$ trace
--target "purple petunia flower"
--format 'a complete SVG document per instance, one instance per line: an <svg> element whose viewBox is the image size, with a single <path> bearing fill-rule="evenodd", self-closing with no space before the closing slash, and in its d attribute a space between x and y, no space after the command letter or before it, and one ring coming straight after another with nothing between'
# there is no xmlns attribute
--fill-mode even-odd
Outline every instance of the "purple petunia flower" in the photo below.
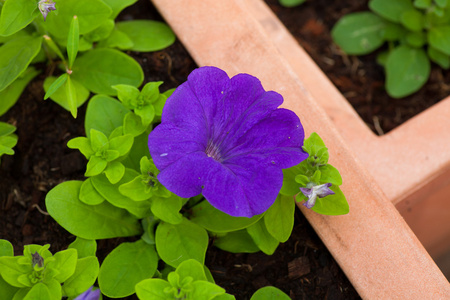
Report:
<svg viewBox="0 0 450 300"><path fill-rule="evenodd" d="M90 288L75 298L74 300L98 300L100 297L100 289L97 289L93 291L93 287L91 286Z"/></svg>
<svg viewBox="0 0 450 300"><path fill-rule="evenodd" d="M304 206L310 209L315 205L317 198L323 198L327 196L335 194L330 188L332 184L331 183L327 183L325 184L312 186L308 188L300 188L301 192L309 199L304 203L303 204Z"/></svg>
<svg viewBox="0 0 450 300"><path fill-rule="evenodd" d="M40 2L39 0L38 7L39 9L44 18L44 22L46 20L47 14L51 11L57 10L56 9L55 4L56 3L51 0L41 0Z"/></svg>
<svg viewBox="0 0 450 300"><path fill-rule="evenodd" d="M187 198L202 194L214 207L232 216L250 217L264 212L273 204L281 188L283 179L282 169L291 167L298 164L309 156L301 148L304 138L304 132L299 118L291 111L277 107L283 103L282 95L272 91L266 92L258 79L247 74L239 74L230 79L224 71L214 67L203 67L193 71L188 77L188 81L179 86L168 100L163 110L160 124L150 133L148 143L150 152L156 166L161 171L157 178L166 188L181 197Z"/></svg>

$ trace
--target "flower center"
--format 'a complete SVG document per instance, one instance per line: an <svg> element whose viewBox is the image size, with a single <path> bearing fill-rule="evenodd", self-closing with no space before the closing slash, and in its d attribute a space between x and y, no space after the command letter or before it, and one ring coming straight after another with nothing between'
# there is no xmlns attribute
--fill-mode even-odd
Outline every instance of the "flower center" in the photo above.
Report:
<svg viewBox="0 0 450 300"><path fill-rule="evenodd" d="M207 146L205 152L209 158L210 157L211 157L217 161L221 162L221 155L218 147L211 141L209 141Z"/></svg>

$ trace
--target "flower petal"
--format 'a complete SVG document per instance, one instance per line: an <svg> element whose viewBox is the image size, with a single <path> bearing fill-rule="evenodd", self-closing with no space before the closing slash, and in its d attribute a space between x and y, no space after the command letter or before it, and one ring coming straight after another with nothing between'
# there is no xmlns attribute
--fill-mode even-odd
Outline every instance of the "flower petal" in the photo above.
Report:
<svg viewBox="0 0 450 300"><path fill-rule="evenodd" d="M222 163L222 167L219 171L211 172L204 185L203 194L208 201L216 208L232 216L241 217L251 217L264 212L273 204L281 188L283 178L281 168L274 166L269 166L265 168L261 168L261 161L265 158L257 154L253 154L243 157L237 157L229 161L226 165Z"/></svg>

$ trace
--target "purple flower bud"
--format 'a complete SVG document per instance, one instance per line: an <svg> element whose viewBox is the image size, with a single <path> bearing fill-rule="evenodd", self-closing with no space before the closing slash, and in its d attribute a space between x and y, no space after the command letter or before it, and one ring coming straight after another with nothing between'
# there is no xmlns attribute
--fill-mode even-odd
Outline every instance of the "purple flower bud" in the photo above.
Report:
<svg viewBox="0 0 450 300"><path fill-rule="evenodd" d="M331 195L335 194L330 188L332 184L330 183L325 183L327 184L317 185L313 186L309 188L300 188L301 192L309 199L304 203L303 204L304 206L310 209L315 205L317 198L323 198L329 195Z"/></svg>
<svg viewBox="0 0 450 300"><path fill-rule="evenodd" d="M44 18L44 22L46 19L46 17L49 12L52 11L56 10L55 5L55 3L51 0L42 0L38 3L38 7L40 11Z"/></svg>
<svg viewBox="0 0 450 300"><path fill-rule="evenodd" d="M100 291L101 290L97 289L93 291L93 287L91 286L88 290L84 292L75 298L74 300L98 300L100 297Z"/></svg>
<svg viewBox="0 0 450 300"><path fill-rule="evenodd" d="M36 265L41 268L42 266L43 268L44 261L43 257L37 252L36 251L33 255L32 253L32 263L33 267Z"/></svg>

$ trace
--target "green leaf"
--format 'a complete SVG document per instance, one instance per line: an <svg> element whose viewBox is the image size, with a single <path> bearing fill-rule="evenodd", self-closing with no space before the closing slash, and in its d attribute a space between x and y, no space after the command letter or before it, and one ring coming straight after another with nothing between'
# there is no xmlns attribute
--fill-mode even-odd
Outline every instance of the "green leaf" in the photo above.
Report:
<svg viewBox="0 0 450 300"><path fill-rule="evenodd" d="M263 218L267 231L277 240L282 243L286 242L289 238L293 229L294 224L295 202L293 198L291 197L279 195L276 200L274 204L269 208Z"/></svg>
<svg viewBox="0 0 450 300"><path fill-rule="evenodd" d="M260 219L259 221L252 225L246 228L247 231L252 238L255 243L261 251L268 255L272 255L275 251L279 244L279 241L272 236L267 230L265 224L264 219Z"/></svg>
<svg viewBox="0 0 450 300"><path fill-rule="evenodd" d="M166 222L172 224L178 224L183 221L183 217L179 212L183 204L181 198L173 194L172 197L166 198L156 197L152 199L151 208L152 213L157 217Z"/></svg>
<svg viewBox="0 0 450 300"><path fill-rule="evenodd" d="M436 49L431 46L428 47L428 52L427 52L430 59L441 67L441 68L446 69L450 68L450 55L445 54L440 51Z"/></svg>
<svg viewBox="0 0 450 300"><path fill-rule="evenodd" d="M48 50L52 50L61 60L65 65L66 60L64 56L58 46L52 38L46 35L43 35L44 42L50 49ZM49 51L50 52L49 54L51 55L51 52Z"/></svg>
<svg viewBox="0 0 450 300"><path fill-rule="evenodd" d="M132 146L134 141L133 136L129 135L122 135L124 136L120 136L113 138L109 141L110 149L118 151L120 156L123 156L127 154L130 150Z"/></svg>
<svg viewBox="0 0 450 300"><path fill-rule="evenodd" d="M188 295L189 299L202 299L209 300L216 299L216 297L225 293L225 289L224 289L217 285L216 284L205 281L194 281L192 284L193 291L189 292Z"/></svg>
<svg viewBox="0 0 450 300"><path fill-rule="evenodd" d="M129 50L144 52L156 51L161 50L173 44L175 40L175 36L172 30L165 24L161 22L150 20L132 20L128 21L124 21L116 23L117 29L126 34L130 38L134 45Z"/></svg>
<svg viewBox="0 0 450 300"><path fill-rule="evenodd" d="M138 174L137 172L131 169L126 169L123 178L119 182L115 184L111 184L104 174L98 176L92 177L92 183L94 187L102 197L104 197L108 202L117 207L125 209L134 215L138 218L144 218L150 214L150 204L146 201L135 201L123 195L119 191L119 186L135 178Z"/></svg>
<svg viewBox="0 0 450 300"><path fill-rule="evenodd" d="M68 77L69 77L67 73L65 73L61 75L50 84L46 90L46 94L44 96L44 100L46 100L51 96L67 81ZM45 88L45 83L44 85L44 90ZM51 81L50 79L49 82Z"/></svg>
<svg viewBox="0 0 450 300"><path fill-rule="evenodd" d="M300 164L299 165L292 167L288 169L283 169L283 183L282 187L280 191L280 194L287 196L293 196L299 193L299 188L303 186L302 184L298 183L295 179L298 174L302 174L303 170ZM303 177L306 177L306 181L308 178L303 175Z"/></svg>
<svg viewBox="0 0 450 300"><path fill-rule="evenodd" d="M108 179L112 184L115 184L120 181L125 173L125 168L122 163L115 161L116 162L109 163L105 170L104 169L104 173Z"/></svg>
<svg viewBox="0 0 450 300"><path fill-rule="evenodd" d="M125 8L137 2L137 0L103 0L103 2L107 4L112 10L112 13L110 17L111 19L115 19L120 12Z"/></svg>
<svg viewBox="0 0 450 300"><path fill-rule="evenodd" d="M46 285L40 282L33 286L23 299L24 300L49 300L54 299L54 294L53 296Z"/></svg>
<svg viewBox="0 0 450 300"><path fill-rule="evenodd" d="M194 259L184 260L176 269L175 271L179 276L181 282L184 278L190 277L195 281L207 281L207 278L202 264L196 260Z"/></svg>
<svg viewBox="0 0 450 300"><path fill-rule="evenodd" d="M65 281L62 287L65 295L72 298L77 296L84 292L95 283L99 272L99 263L97 257L93 256L88 256L77 260L76 268L72 276Z"/></svg>
<svg viewBox="0 0 450 300"><path fill-rule="evenodd" d="M328 165L322 166L319 168L321 173L320 181L318 183L322 184L326 183L330 183L334 185L342 185L342 178L338 170L331 165L327 164Z"/></svg>
<svg viewBox="0 0 450 300"><path fill-rule="evenodd" d="M0 276L0 290L2 293L2 295L3 299L8 300L13 300L14 295L19 291L19 288L11 286Z"/></svg>
<svg viewBox="0 0 450 300"><path fill-rule="evenodd" d="M147 279L140 282L136 285L135 290L136 288L136 293L139 299L165 300L167 300L169 295L164 291L172 287L170 283L162 279L153 278L151 279Z"/></svg>
<svg viewBox="0 0 450 300"><path fill-rule="evenodd" d="M79 82L75 80L71 77L70 81L75 91L76 99L76 106L77 108L84 104L89 97L89 91ZM69 100L66 92L67 90L66 81L61 88L57 89L54 93L50 95L50 99L58 104L70 112ZM44 90L50 92L50 87L56 82L56 78L52 76L45 78L44 85ZM64 74L60 76L68 75Z"/></svg>
<svg viewBox="0 0 450 300"><path fill-rule="evenodd" d="M116 298L125 297L135 293L135 285L144 279L151 278L154 274L157 268L158 262L158 256L153 246L149 245L141 240L131 243L122 243L107 256L101 266L98 279L99 285L103 294L109 297Z"/></svg>
<svg viewBox="0 0 450 300"><path fill-rule="evenodd" d="M388 22L385 28L381 31L382 38L388 41L395 41L399 40L407 34L407 30L402 26L399 24Z"/></svg>
<svg viewBox="0 0 450 300"><path fill-rule="evenodd" d="M2 239L0 239L0 257L5 256L14 256L14 250L12 245L9 241Z"/></svg>
<svg viewBox="0 0 450 300"><path fill-rule="evenodd" d="M4 90L0 92L0 116L6 113L17 101L27 85L34 77L40 73L40 71L38 71L32 67L30 67L22 73L17 79L7 86Z"/></svg>
<svg viewBox="0 0 450 300"><path fill-rule="evenodd" d="M195 223L201 226L210 231L219 233L239 230L247 227L257 222L264 214L256 215L251 218L241 217L234 217L227 214L213 207L208 201L204 200L192 208L192 214L190 220Z"/></svg>
<svg viewBox="0 0 450 300"><path fill-rule="evenodd" d="M104 21L101 25L94 30L83 36L83 37L86 41L90 43L99 41L106 38L111 34L114 29L115 25L114 21L111 19L109 19Z"/></svg>
<svg viewBox="0 0 450 300"><path fill-rule="evenodd" d="M84 175L87 177L95 176L100 174L104 171L108 164L106 160L98 156L92 155L89 159L88 163L87 164L86 171Z"/></svg>
<svg viewBox="0 0 450 300"><path fill-rule="evenodd" d="M72 76L79 81L92 92L100 94L113 95L117 95L116 91L111 86L119 84L128 84L136 87L142 84L143 78L143 72L139 64L131 57L115 49L95 49L86 53L77 59L73 67L73 71Z"/></svg>
<svg viewBox="0 0 450 300"><path fill-rule="evenodd" d="M129 112L125 117L123 123L124 123L123 128L124 134L129 134L133 136L137 136L141 134L147 130L148 126L148 124L143 124L142 121L141 117L132 112Z"/></svg>
<svg viewBox="0 0 450 300"><path fill-rule="evenodd" d="M123 50L130 49L133 45L134 44L130 38L123 32L115 28L111 33L107 39L99 41L99 42L97 46L99 47L118 48Z"/></svg>
<svg viewBox="0 0 450 300"><path fill-rule="evenodd" d="M156 230L156 247L158 254L164 262L171 266L176 267L182 262L189 259L195 259L204 265L205 256L208 243L208 234L203 228L184 218L182 223L176 225L163 222L160 223Z"/></svg>
<svg viewBox="0 0 450 300"><path fill-rule="evenodd" d="M388 0L369 0L369 8L376 13L382 17L388 20L396 23L400 23L402 13L414 9L411 0L394 0L396 1Z"/></svg>
<svg viewBox="0 0 450 300"><path fill-rule="evenodd" d="M344 195L338 186L333 185L329 188L336 193L325 197L317 199L316 203L311 209L316 212L325 215L341 215L349 213L349 205Z"/></svg>
<svg viewBox="0 0 450 300"><path fill-rule="evenodd" d="M89 102L87 108L85 120L85 130L88 136L91 129L95 129L103 133L108 136L117 128L121 126L125 115L130 111L123 106L120 102L113 98L107 96L101 95L95 95Z"/></svg>
<svg viewBox="0 0 450 300"><path fill-rule="evenodd" d="M77 137L68 141L67 146L69 148L73 149L77 149L88 159L95 153L92 148L89 139L85 137Z"/></svg>
<svg viewBox="0 0 450 300"><path fill-rule="evenodd" d="M39 52L42 41L41 37L33 38L35 37L20 37L6 43L0 47L0 91L2 91L15 80L25 71L32 60Z"/></svg>
<svg viewBox="0 0 450 300"><path fill-rule="evenodd" d="M94 152L107 150L109 142L107 136L100 131L91 128L90 133L90 140L91 146Z"/></svg>
<svg viewBox="0 0 450 300"><path fill-rule="evenodd" d="M415 9L411 9L413 10L409 10L402 13L400 19L401 23L408 29L412 31L421 31L424 25L424 14L419 11Z"/></svg>
<svg viewBox="0 0 450 300"><path fill-rule="evenodd" d="M357 13L349 14L341 18L334 27L331 32L334 42L340 46L344 52L348 54L359 55L367 54L378 48L385 42L380 32L386 27L386 22L380 17L370 12L359 12Z"/></svg>
<svg viewBox="0 0 450 300"><path fill-rule="evenodd" d="M386 64L386 88L389 95L395 98L400 98L413 93L418 90L424 85L428 78L430 73L430 63L428 57L423 49L417 49L406 46L399 46L389 54Z"/></svg>
<svg viewBox="0 0 450 300"><path fill-rule="evenodd" d="M450 55L450 26L442 26L440 27L434 27L429 30L428 35L428 41L431 46L436 49L444 53L445 54Z"/></svg>
<svg viewBox="0 0 450 300"><path fill-rule="evenodd" d="M31 264L19 264L20 256L2 256L0 259L0 274L6 282L12 286L22 288L27 287L18 280L20 276L27 273L32 272L32 268Z"/></svg>
<svg viewBox="0 0 450 300"><path fill-rule="evenodd" d="M0 36L8 36L13 34L24 28L31 23L34 18L40 14L36 0L5 0L3 6L1 10L0 21Z"/></svg>
<svg viewBox="0 0 450 300"><path fill-rule="evenodd" d="M58 252L53 256L56 260L52 263L51 267L56 269L59 273L53 278L60 283L65 282L68 278L72 276L75 271L76 266L78 257L77 250L75 249L67 249L62 251Z"/></svg>
<svg viewBox="0 0 450 300"><path fill-rule="evenodd" d="M75 14L79 20L79 34L82 35L88 33L101 25L104 21L108 19L112 12L108 5L99 0L79 1L81 0L64 0L64 2L58 4L56 14L49 14L45 23L44 24L45 28L53 35L60 38L66 38L69 33L70 24Z"/></svg>
<svg viewBox="0 0 450 300"><path fill-rule="evenodd" d="M60 225L74 235L87 239L100 239L129 236L137 235L141 233L141 227L137 219L124 210L116 208L107 202L97 205L86 205L79 200L79 192L82 182L78 181L68 181L60 184L48 192L46 199L46 206L49 213Z"/></svg>
<svg viewBox="0 0 450 300"><path fill-rule="evenodd" d="M426 35L422 32L409 32L406 36L406 41L411 47L420 48L424 46L426 42Z"/></svg>
<svg viewBox="0 0 450 300"><path fill-rule="evenodd" d="M252 296L250 300L290 300L291 298L278 288L271 286L267 286L257 290Z"/></svg>
<svg viewBox="0 0 450 300"><path fill-rule="evenodd" d="M71 77L69 75L65 84L65 88L67 103L69 107L69 109L73 117L75 118L77 117L77 113L78 101L76 93L76 88L72 81Z"/></svg>
<svg viewBox="0 0 450 300"><path fill-rule="evenodd" d="M84 203L90 205L96 205L100 204L105 200L97 191L93 186L92 183L92 178L87 178L83 183L80 190L80 194L79 199Z"/></svg>
<svg viewBox="0 0 450 300"><path fill-rule="evenodd" d="M294 7L299 5L305 2L307 0L279 0L279 2L282 6L289 7Z"/></svg>
<svg viewBox="0 0 450 300"><path fill-rule="evenodd" d="M418 8L425 9L430 8L432 3L432 0L414 0L414 3L413 1L414 6Z"/></svg>
<svg viewBox="0 0 450 300"><path fill-rule="evenodd" d="M136 102L139 96L140 96L140 92L139 89L134 86L127 85L123 84L119 84L119 85L112 86L113 89L117 91L117 97L123 104L123 105L129 109L134 109L134 107L131 102Z"/></svg>
<svg viewBox="0 0 450 300"><path fill-rule="evenodd" d="M246 229L230 232L223 236L218 237L214 241L214 246L225 251L233 253L253 253L261 251L257 245L256 245L252 238L249 234Z"/></svg>
<svg viewBox="0 0 450 300"><path fill-rule="evenodd" d="M70 24L68 35L67 44L67 51L69 63L69 69L73 68L72 67L78 52L79 44L79 40L80 36L79 31L79 27L78 16L74 15Z"/></svg>
<svg viewBox="0 0 450 300"><path fill-rule="evenodd" d="M444 8L448 5L448 1L446 0L435 0L435 2L439 7Z"/></svg>
<svg viewBox="0 0 450 300"><path fill-rule="evenodd" d="M76 249L78 254L78 259L84 258L90 256L96 256L97 244L95 240L91 240L85 239L78 237L76 237L75 241L70 244L69 244L68 248L71 249Z"/></svg>

